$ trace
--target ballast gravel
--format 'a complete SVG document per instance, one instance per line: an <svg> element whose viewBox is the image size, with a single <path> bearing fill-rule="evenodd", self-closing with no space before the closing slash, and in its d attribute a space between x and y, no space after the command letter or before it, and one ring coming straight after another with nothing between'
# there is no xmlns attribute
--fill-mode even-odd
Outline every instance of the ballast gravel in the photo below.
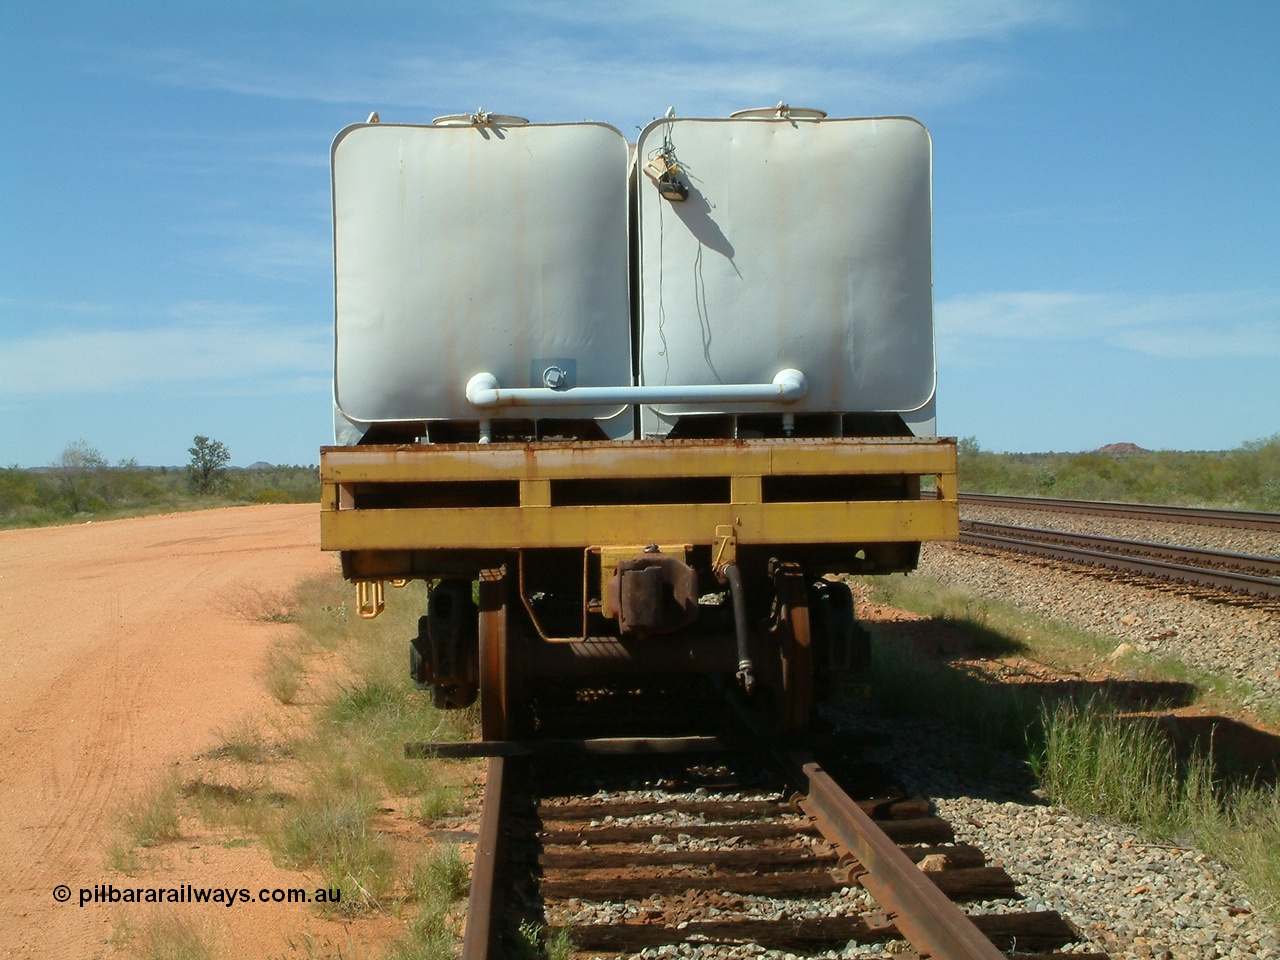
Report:
<svg viewBox="0 0 1280 960"><path fill-rule="evenodd" d="M993 865L1003 866L1016 882L1019 898L966 905L970 914L1056 909L1089 940L1065 948L1064 952L1105 952L1115 960L1279 960L1280 930L1262 916L1242 885L1220 865L1192 848L1171 844L1151 844L1122 824L1080 817L1046 802L1035 788L1023 764L1007 754L994 758L977 750L954 726L927 719L884 719L848 707L827 712L849 734L875 734L869 755L894 770L907 790L928 796L955 830L957 841L979 845Z"/></svg>

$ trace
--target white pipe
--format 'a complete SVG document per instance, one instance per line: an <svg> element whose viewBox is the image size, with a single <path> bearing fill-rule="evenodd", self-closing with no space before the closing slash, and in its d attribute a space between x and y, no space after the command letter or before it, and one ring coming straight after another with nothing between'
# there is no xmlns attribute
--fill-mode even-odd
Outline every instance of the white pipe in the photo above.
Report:
<svg viewBox="0 0 1280 960"><path fill-rule="evenodd" d="M466 397L472 405L482 408L506 406L576 406L622 404L687 404L707 402L728 403L793 402L805 396L808 388L806 377L800 370L789 368L780 371L769 384L719 384L676 386L634 386L580 387L553 389L545 387L523 388L502 388L493 374L486 372L477 374L470 379L466 388Z"/></svg>

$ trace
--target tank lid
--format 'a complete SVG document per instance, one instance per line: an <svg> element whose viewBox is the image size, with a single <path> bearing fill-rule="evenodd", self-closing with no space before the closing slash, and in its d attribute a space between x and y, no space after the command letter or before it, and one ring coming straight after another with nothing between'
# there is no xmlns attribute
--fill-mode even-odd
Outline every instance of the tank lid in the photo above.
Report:
<svg viewBox="0 0 1280 960"><path fill-rule="evenodd" d="M530 120L517 116L491 113L480 108L472 113L462 113L441 116L433 119L433 124L440 126L513 126L529 124Z"/></svg>
<svg viewBox="0 0 1280 960"><path fill-rule="evenodd" d="M817 108L799 107L793 107L781 101L774 107L753 108L737 111L729 115L733 119L822 119L828 116L826 111Z"/></svg>

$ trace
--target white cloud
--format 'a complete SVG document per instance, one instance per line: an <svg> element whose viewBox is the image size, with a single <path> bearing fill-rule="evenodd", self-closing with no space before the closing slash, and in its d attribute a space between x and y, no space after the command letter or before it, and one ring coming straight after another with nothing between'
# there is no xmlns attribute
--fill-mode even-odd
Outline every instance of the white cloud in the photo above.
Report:
<svg viewBox="0 0 1280 960"><path fill-rule="evenodd" d="M296 228L247 222L188 227L182 232L186 235L205 237L215 241L213 252L200 252L199 259L202 264L214 264L243 274L277 281L305 283L323 282L332 276L332 245L330 229L327 223L309 228Z"/></svg>
<svg viewBox="0 0 1280 960"><path fill-rule="evenodd" d="M973 44L1000 41L1017 31L1070 22L1065 4L1027 0L932 0L907 4L862 0L839 3L801 0L781 9L774 3L716 0L695 6L666 0L620 4L561 2L549 4L499 3L496 9L475 8L468 16L484 29L468 30L460 24L410 45L393 38L380 38L375 49L351 40L342 49L312 50L309 62L290 66L250 49L236 56L193 48L138 48L101 51L94 69L130 73L164 85L226 92L244 96L354 106L353 115L369 109L407 108L422 113L485 108L531 114L535 120L594 118L630 125L637 106L657 115L673 102L684 116L764 105L779 99L846 112L898 112L961 100L998 82L1007 73Z"/></svg>
<svg viewBox="0 0 1280 960"><path fill-rule="evenodd" d="M1267 289L1225 292L1144 296L1053 291L1015 291L961 296L938 302L936 309L939 355L972 360L1010 349L1025 349L1038 345L1049 348L1070 343L1101 345L1167 358L1280 357L1280 292Z"/></svg>
<svg viewBox="0 0 1280 960"><path fill-rule="evenodd" d="M580 27L588 24L596 30L622 27L637 40L637 50L682 38L700 38L722 50L775 50L780 47L831 48L880 55L895 55L964 41L999 40L1022 28L1070 23L1072 10L1068 3L1027 0L914 0L910 4L888 0L792 0L782 8L773 0L704 0L695 6L679 0L651 0L621 4L591 4L568 0L557 3L540 3L536 9L540 16ZM511 10L527 10L527 4L513 4Z"/></svg>
<svg viewBox="0 0 1280 960"><path fill-rule="evenodd" d="M186 303L171 308L167 324L142 327L56 331L0 342L0 394L12 397L75 393L127 393L163 384L181 385L180 389L214 387L216 392L294 390L299 381L311 382L332 367L332 351L329 328L323 324L304 326L284 324L275 312L236 304Z"/></svg>

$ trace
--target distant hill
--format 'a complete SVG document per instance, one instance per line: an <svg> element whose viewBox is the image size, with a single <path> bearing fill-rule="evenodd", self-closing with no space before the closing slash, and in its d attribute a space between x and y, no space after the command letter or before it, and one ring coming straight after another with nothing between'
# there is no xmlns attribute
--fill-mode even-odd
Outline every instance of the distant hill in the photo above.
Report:
<svg viewBox="0 0 1280 960"><path fill-rule="evenodd" d="M271 469L276 465L263 461L258 461L251 464L244 469L252 470Z"/></svg>
<svg viewBox="0 0 1280 960"><path fill-rule="evenodd" d="M1149 451L1135 444L1126 442L1108 444L1097 448L1096 453L1144 453Z"/></svg>

